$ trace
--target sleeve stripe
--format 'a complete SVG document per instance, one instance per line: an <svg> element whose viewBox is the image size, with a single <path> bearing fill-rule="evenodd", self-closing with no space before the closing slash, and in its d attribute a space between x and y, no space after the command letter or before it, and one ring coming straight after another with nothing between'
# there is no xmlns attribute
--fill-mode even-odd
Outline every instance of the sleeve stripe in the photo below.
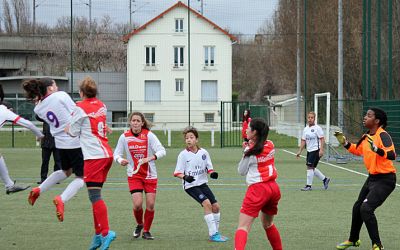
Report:
<svg viewBox="0 0 400 250"><path fill-rule="evenodd" d="M19 115L13 122L13 124L17 124L17 123L21 118Z"/></svg>
<svg viewBox="0 0 400 250"><path fill-rule="evenodd" d="M176 177L181 174L182 174L184 173L176 172L174 173L174 177Z"/></svg>

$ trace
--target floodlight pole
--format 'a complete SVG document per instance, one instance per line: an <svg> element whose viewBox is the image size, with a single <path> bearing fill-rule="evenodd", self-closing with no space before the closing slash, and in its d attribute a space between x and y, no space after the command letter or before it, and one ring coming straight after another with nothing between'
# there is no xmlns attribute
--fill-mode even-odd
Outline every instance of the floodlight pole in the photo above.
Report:
<svg viewBox="0 0 400 250"><path fill-rule="evenodd" d="M296 68L296 88L297 104L296 108L297 114L297 122L299 126L298 137L298 146L300 146L301 138L300 140L301 134L301 124L300 126L301 120L301 114L300 110L301 100L301 81L300 76L301 78L300 71L300 43L299 45L300 39L300 0L297 0L297 40L296 47L297 45Z"/></svg>
<svg viewBox="0 0 400 250"><path fill-rule="evenodd" d="M343 118L343 66L343 33L342 12L343 12L342 5L342 0L338 0L338 124L339 128L343 131L343 125L344 127Z"/></svg>
<svg viewBox="0 0 400 250"><path fill-rule="evenodd" d="M73 97L73 0L71 0L70 3L70 16L71 14L70 21L70 50L71 54L70 57L71 75L71 80L70 91L72 99Z"/></svg>
<svg viewBox="0 0 400 250"><path fill-rule="evenodd" d="M188 40L188 47L187 51L188 57L188 119L189 127L191 124L191 100L190 85L191 81L190 80L191 76L190 65L190 0L188 2Z"/></svg>

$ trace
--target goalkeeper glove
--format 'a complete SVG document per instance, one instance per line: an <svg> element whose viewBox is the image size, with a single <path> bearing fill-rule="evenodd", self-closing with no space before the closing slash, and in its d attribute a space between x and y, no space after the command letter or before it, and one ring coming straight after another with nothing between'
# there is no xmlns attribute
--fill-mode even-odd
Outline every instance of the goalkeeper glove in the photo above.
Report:
<svg viewBox="0 0 400 250"><path fill-rule="evenodd" d="M378 151L378 147L374 144L372 136L371 136L367 134L367 136L366 134L367 140L370 145L371 150L376 153Z"/></svg>
<svg viewBox="0 0 400 250"><path fill-rule="evenodd" d="M218 173L214 171L215 172L211 172L210 174L210 178L214 179L218 179Z"/></svg>
<svg viewBox="0 0 400 250"><path fill-rule="evenodd" d="M346 138L343 134L342 132L338 131L337 130L334 134L334 135L337 139L340 144L345 145L346 143Z"/></svg>
<svg viewBox="0 0 400 250"><path fill-rule="evenodd" d="M195 179L193 176L188 175L184 175L183 179L187 182L190 183L191 183L196 180Z"/></svg>

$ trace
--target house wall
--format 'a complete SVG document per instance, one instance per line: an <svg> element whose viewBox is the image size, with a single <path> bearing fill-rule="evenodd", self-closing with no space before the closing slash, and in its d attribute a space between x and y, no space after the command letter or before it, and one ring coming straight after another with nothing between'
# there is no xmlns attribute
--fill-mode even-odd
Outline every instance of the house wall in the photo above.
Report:
<svg viewBox="0 0 400 250"><path fill-rule="evenodd" d="M146 113L154 113L154 124L163 128L180 129L188 124L189 110L188 86L189 82L188 59L188 9L178 6L130 38L128 43L127 68L128 93L127 94L128 106L127 111L136 110ZM232 91L232 43L229 37L204 20L190 13L190 111L191 123L198 127L214 127L219 125L220 118L219 114L220 106L220 101L231 101ZM201 102L201 80L216 80L218 84L218 101L210 103ZM145 80L161 80L161 103L145 103L145 89L144 84ZM204 64L204 49L206 45L215 46L215 66L213 70L205 69ZM145 62L146 55L145 46L156 46L156 67L146 69ZM174 46L184 46L184 69L174 69ZM184 33L175 33L175 18L184 18ZM184 93L175 93L175 78L184 78ZM214 124L205 123L204 113L214 113Z"/></svg>

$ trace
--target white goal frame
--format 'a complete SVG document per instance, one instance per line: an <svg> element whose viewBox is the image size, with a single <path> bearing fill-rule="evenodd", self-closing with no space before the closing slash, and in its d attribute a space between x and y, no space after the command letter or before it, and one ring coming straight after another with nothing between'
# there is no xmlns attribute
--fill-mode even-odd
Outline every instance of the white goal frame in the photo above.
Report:
<svg viewBox="0 0 400 250"><path fill-rule="evenodd" d="M325 143L329 145L330 143L330 114L331 94L330 92L326 92L324 93L318 93L314 94L314 110L316 114L315 119L315 124L318 124L318 98L322 97L326 97L326 126L325 139Z"/></svg>

